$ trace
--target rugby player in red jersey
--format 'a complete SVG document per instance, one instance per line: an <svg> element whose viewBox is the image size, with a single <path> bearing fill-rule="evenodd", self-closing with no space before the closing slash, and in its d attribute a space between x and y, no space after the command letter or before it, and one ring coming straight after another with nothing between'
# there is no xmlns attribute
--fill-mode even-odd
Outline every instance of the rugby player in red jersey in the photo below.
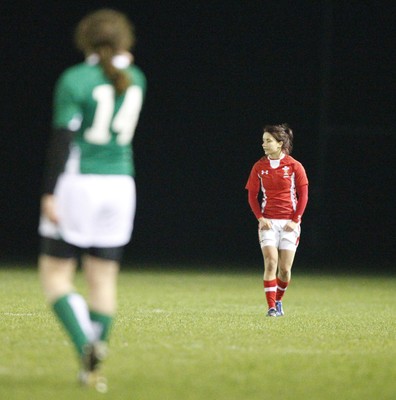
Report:
<svg viewBox="0 0 396 400"><path fill-rule="evenodd" d="M304 168L301 163L290 156L293 146L293 132L287 124L267 125L264 129L262 145L265 155L253 165L246 187L248 191L248 202L258 222L258 234L264 260L264 289L268 306L267 317L284 316L282 299L291 279L291 270L296 250L299 243L301 228L301 220L308 201L308 179Z"/></svg>

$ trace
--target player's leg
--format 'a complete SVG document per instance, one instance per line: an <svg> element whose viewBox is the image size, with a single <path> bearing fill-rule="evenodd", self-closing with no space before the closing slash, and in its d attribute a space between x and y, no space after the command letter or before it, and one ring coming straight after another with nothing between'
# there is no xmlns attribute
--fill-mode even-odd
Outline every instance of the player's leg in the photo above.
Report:
<svg viewBox="0 0 396 400"><path fill-rule="evenodd" d="M58 240L42 238L42 248L38 263L39 265L39 275L42 287L46 298L66 331L70 337L80 357L84 352L84 347L92 339L93 333L87 305L83 297L75 291L73 283L77 263L75 255L75 247Z"/></svg>
<svg viewBox="0 0 396 400"><path fill-rule="evenodd" d="M276 275L278 263L278 249L274 246L262 246L262 251L264 262L264 273L263 278L264 290L268 307L268 315L273 317L275 306L275 301L277 286Z"/></svg>
<svg viewBox="0 0 396 400"><path fill-rule="evenodd" d="M282 281L286 283L291 281L291 272L294 259L295 255L295 251L293 250L288 250L281 249L279 252L278 274L277 277Z"/></svg>
<svg viewBox="0 0 396 400"><path fill-rule="evenodd" d="M279 257L277 281L276 304L277 312L278 316L284 315L282 300L285 293L290 283L291 277L291 272L294 259L296 251L299 241L300 233L301 229L299 224L293 232L287 232L282 230L280 234ZM282 222L286 223L287 221Z"/></svg>
<svg viewBox="0 0 396 400"><path fill-rule="evenodd" d="M90 227L91 245L88 251L88 255L84 258L83 265L88 286L90 311L92 320L97 330L97 340L107 341L116 308L116 288L118 271L125 244L129 242L132 233L136 202L136 193L134 180L129 176L108 176L106 177L97 177L92 181L91 191L98 194L97 199L98 205L92 204L91 208L95 209L94 217L91 222L92 226Z"/></svg>
<svg viewBox="0 0 396 400"><path fill-rule="evenodd" d="M88 300L91 319L94 327L96 340L107 341L109 337L110 330L117 306L117 281L119 269L119 264L118 257L115 259L98 257L91 254L84 257L83 266L84 271L88 287Z"/></svg>
<svg viewBox="0 0 396 400"><path fill-rule="evenodd" d="M85 182L89 187L91 195L89 208L92 216L84 227L89 234L90 240L90 246L82 265L85 275L88 288L88 298L91 322L94 328L95 336L91 346L88 362L84 366L83 371L88 378L93 377L96 382L98 377L102 378L100 368L101 362L106 356L106 351L112 324L115 315L117 302L116 295L118 271L124 245L129 242L132 232L136 201L135 181L129 176L96 176L91 179L88 177Z"/></svg>
<svg viewBox="0 0 396 400"><path fill-rule="evenodd" d="M84 271L88 288L88 300L90 311L90 317L94 332L94 339L87 349L85 361L82 371L80 373L80 380L82 383L95 386L100 391L107 391L107 382L100 370L100 365L107 356L108 341L117 305L117 280L119 269L118 255L116 256L116 260L101 257L102 255L111 257L116 254L121 254L119 248L113 249L89 249L90 253L84 257L82 266Z"/></svg>
<svg viewBox="0 0 396 400"><path fill-rule="evenodd" d="M295 254L295 250L279 250L279 259L277 280L276 300L275 305L276 303L277 316L283 316L284 314L282 300L290 282L291 276L291 271L294 259Z"/></svg>
<svg viewBox="0 0 396 400"><path fill-rule="evenodd" d="M283 307L282 302L283 297L287 289L291 279L291 271L295 254L295 251L291 250L279 250L279 264L277 280L276 303L276 307L278 316L284 315Z"/></svg>
<svg viewBox="0 0 396 400"><path fill-rule="evenodd" d="M275 301L277 285L276 276L278 265L278 253L279 229L274 221L271 221L272 225L271 229L265 230L259 230L259 240L262 252L264 263L264 274L263 278L264 290L268 307L267 316L276 316Z"/></svg>

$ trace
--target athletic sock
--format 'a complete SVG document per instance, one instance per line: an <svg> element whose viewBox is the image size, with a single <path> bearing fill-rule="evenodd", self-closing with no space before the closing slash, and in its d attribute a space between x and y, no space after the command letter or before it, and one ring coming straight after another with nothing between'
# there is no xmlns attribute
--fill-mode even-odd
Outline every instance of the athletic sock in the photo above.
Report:
<svg viewBox="0 0 396 400"><path fill-rule="evenodd" d="M281 281L278 277L277 279L277 284L276 297L276 301L281 301L283 296L285 293L289 284L289 282L287 282Z"/></svg>
<svg viewBox="0 0 396 400"><path fill-rule="evenodd" d="M275 308L275 302L277 287L277 281L278 280L274 279L269 281L265 280L264 281L264 289L268 306L268 308Z"/></svg>
<svg viewBox="0 0 396 400"><path fill-rule="evenodd" d="M83 352L84 346L92 340L93 334L92 325L89 316L87 304L81 295L75 293L71 293L60 298L52 305L55 313L61 322L76 348L77 352L82 356Z"/></svg>
<svg viewBox="0 0 396 400"><path fill-rule="evenodd" d="M111 328L113 321L113 316L97 312L91 310L89 313L93 328L95 337L95 340L108 341L109 336Z"/></svg>

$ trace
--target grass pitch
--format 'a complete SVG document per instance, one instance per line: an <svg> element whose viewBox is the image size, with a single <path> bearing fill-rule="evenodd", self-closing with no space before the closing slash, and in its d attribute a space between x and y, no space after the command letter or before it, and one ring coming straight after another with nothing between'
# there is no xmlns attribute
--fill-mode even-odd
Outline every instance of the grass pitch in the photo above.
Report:
<svg viewBox="0 0 396 400"><path fill-rule="evenodd" d="M104 367L109 383L109 392L105 394L81 388L76 384L77 364L74 350L44 301L38 282L35 267L21 269L2 266L0 272L0 400L80 399L143 400L252 400L258 399L309 400L383 400L396 398L396 308L396 278L376 277L299 275L296 271L284 301L285 316L281 318L266 318L261 274L242 273L144 270L122 270L119 280L119 310L111 340L111 354ZM78 274L77 287L84 293L83 279Z"/></svg>

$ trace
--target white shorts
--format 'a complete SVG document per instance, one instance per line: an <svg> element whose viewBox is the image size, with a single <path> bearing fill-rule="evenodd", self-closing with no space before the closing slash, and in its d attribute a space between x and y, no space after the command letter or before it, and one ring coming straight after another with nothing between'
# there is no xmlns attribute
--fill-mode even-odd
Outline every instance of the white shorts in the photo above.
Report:
<svg viewBox="0 0 396 400"><path fill-rule="evenodd" d="M136 191L134 179L130 176L124 175L85 175L63 174L59 179L55 191L56 203L59 222L57 226L44 217L40 217L39 232L42 236L57 239L62 239L69 243L83 248L94 247L115 247L122 246L128 243L131 237L136 207Z"/></svg>
<svg viewBox="0 0 396 400"><path fill-rule="evenodd" d="M258 233L259 237L259 241L261 248L268 246L272 246L278 249L283 250L289 250L296 251L299 242L301 230L300 224L299 223L293 232L287 232L283 230L284 226L291 220L270 219L273 227L269 230L259 230Z"/></svg>

